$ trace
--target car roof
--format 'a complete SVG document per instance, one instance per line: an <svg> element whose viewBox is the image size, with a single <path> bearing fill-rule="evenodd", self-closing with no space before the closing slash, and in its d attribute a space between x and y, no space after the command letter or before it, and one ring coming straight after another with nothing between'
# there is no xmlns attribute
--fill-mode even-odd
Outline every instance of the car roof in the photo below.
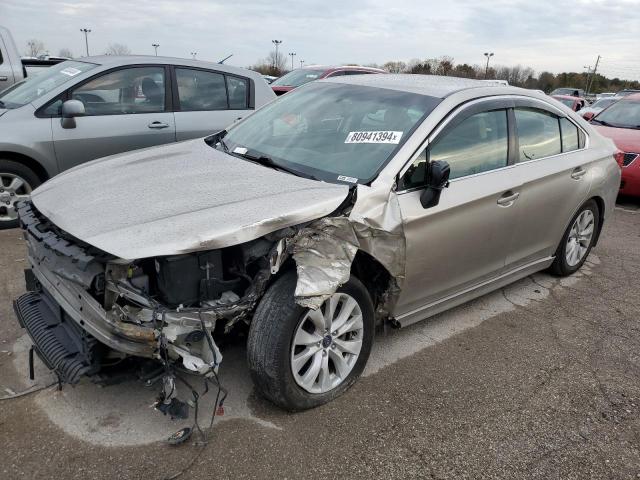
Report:
<svg viewBox="0 0 640 480"><path fill-rule="evenodd" d="M455 77L415 74L389 74L385 75L359 75L332 77L320 80L318 82L347 84L389 89L425 95L440 98L445 98L456 92L477 88L495 89L495 94L519 94L532 95L530 90L515 87L490 84L479 80Z"/></svg>
<svg viewBox="0 0 640 480"><path fill-rule="evenodd" d="M619 101L623 100L627 101L630 100L635 102L640 101L640 91L637 92L639 93L635 93L622 97L621 100L617 100Z"/></svg>
<svg viewBox="0 0 640 480"><path fill-rule="evenodd" d="M149 64L174 65L190 67L215 69L223 72L239 74L245 76L250 76L261 77L259 73L244 68L227 65L214 62L181 58L157 56L131 55L115 56L117 55L102 55L98 56L83 57L75 60L78 61L92 63L107 67L113 67L130 65Z"/></svg>

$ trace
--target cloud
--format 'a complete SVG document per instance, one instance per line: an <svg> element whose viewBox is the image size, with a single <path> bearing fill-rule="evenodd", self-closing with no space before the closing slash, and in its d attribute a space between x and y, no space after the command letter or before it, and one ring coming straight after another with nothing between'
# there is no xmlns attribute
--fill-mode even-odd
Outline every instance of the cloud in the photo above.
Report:
<svg viewBox="0 0 640 480"><path fill-rule="evenodd" d="M411 0L352 0L348 2L331 0L237 0L230 2L203 0L123 0L97 1L2 0L0 7L0 22L12 31L19 46L23 47L29 38L40 38L54 55L62 48L70 48L76 55L84 52L84 40L79 28L92 28L89 38L91 53L104 53L109 43L125 43L134 53L153 54L152 43L160 43L159 53L169 56L188 57L192 51L198 51L198 59L217 60L233 52L229 63L247 66L266 56L272 47L271 39L283 39L282 51L297 53L296 60L326 64L383 62L450 55L458 62L477 64L484 62L483 51L495 52L492 63L530 66L538 71L582 71L584 65L593 65L598 54L602 55L602 71L640 79L640 60L637 45L637 0L588 1L551 0L497 0L490 3L465 0L446 2Z"/></svg>

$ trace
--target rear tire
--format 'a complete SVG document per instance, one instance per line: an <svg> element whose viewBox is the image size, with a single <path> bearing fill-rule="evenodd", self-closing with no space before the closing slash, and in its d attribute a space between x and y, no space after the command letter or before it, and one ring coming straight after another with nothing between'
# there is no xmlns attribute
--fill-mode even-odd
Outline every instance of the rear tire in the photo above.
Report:
<svg viewBox="0 0 640 480"><path fill-rule="evenodd" d="M329 325L339 325L341 311L349 315L349 322L322 336L314 328L325 317L329 318L328 310L331 300L327 300L319 310L313 311L295 304L294 295L297 277L294 271L283 274L266 292L257 308L252 321L247 344L248 363L253 381L258 391L269 400L286 410L295 411L310 409L329 402L346 391L361 375L370 354L374 336L374 309L369 293L362 283L353 276L332 296L335 308L335 323ZM352 348L356 343L360 347L357 354L348 353L344 348ZM298 360L304 357L310 360Z"/></svg>
<svg viewBox="0 0 640 480"><path fill-rule="evenodd" d="M556 252L554 261L549 268L550 273L560 276L568 276L580 269L586 260L594 244L600 225L599 209L597 203L593 200L588 200L579 210L572 219L564 234Z"/></svg>
<svg viewBox="0 0 640 480"><path fill-rule="evenodd" d="M0 230L18 227L19 223L15 207L15 203L19 201L28 199L32 190L41 184L39 177L29 168L22 164L11 160L0 159Z"/></svg>

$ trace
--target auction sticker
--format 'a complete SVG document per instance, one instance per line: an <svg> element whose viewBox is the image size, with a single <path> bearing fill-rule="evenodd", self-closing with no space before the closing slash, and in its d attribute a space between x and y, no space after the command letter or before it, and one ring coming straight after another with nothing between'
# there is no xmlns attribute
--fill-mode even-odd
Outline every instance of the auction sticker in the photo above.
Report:
<svg viewBox="0 0 640 480"><path fill-rule="evenodd" d="M78 73L82 73L81 70L72 67L68 67L60 71L60 73L70 76L74 76L80 74Z"/></svg>
<svg viewBox="0 0 640 480"><path fill-rule="evenodd" d="M344 143L350 144L357 143L382 144L398 144L403 134L401 131L355 131L349 133L346 138Z"/></svg>

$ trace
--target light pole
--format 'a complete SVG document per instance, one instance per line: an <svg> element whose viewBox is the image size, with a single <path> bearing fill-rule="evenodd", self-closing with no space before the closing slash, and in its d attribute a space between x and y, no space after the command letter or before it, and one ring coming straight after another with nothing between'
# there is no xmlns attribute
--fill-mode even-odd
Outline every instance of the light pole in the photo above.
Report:
<svg viewBox="0 0 640 480"><path fill-rule="evenodd" d="M156 43L152 44L153 48L154 46L155 52L155 56L158 56L157 50L160 45Z"/></svg>
<svg viewBox="0 0 640 480"><path fill-rule="evenodd" d="M486 64L485 75L485 79L487 79L488 73L489 64L490 58L495 54L492 52L485 52L484 55L487 59Z"/></svg>
<svg viewBox="0 0 640 480"><path fill-rule="evenodd" d="M192 54L192 59L196 59L197 52L190 52L191 56Z"/></svg>
<svg viewBox="0 0 640 480"><path fill-rule="evenodd" d="M294 56L296 56L296 53L294 52L290 52L289 54L291 57L292 67L292 71L294 68Z"/></svg>
<svg viewBox="0 0 640 480"><path fill-rule="evenodd" d="M583 66L583 68L587 70L587 74L585 87L585 91L586 91L589 84L589 81L591 73L591 67L590 65L588 66Z"/></svg>
<svg viewBox="0 0 640 480"><path fill-rule="evenodd" d="M87 58L89 56L88 39L88 33L92 32L91 31L91 29L83 28L79 30L83 33L84 33L85 38L86 50L86 54Z"/></svg>
<svg viewBox="0 0 640 480"><path fill-rule="evenodd" d="M300 60L300 68L302 68L305 62L305 60Z"/></svg>
<svg viewBox="0 0 640 480"><path fill-rule="evenodd" d="M279 45L283 43L282 40L272 40L272 42L275 46L275 63L274 67L275 69L279 69L279 60L278 49Z"/></svg>

